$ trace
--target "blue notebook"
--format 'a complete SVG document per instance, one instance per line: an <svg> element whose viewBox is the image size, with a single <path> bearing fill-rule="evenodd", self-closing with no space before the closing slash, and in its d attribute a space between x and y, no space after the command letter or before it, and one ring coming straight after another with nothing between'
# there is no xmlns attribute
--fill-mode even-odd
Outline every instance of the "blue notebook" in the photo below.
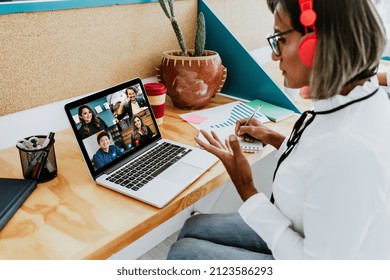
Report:
<svg viewBox="0 0 390 280"><path fill-rule="evenodd" d="M272 121L277 122L287 118L295 114L294 113L293 111L273 104L260 100L256 99L248 103L247 104L253 108L258 108L259 104L263 104L259 111L262 113Z"/></svg>
<svg viewBox="0 0 390 280"><path fill-rule="evenodd" d="M4 227L11 218L37 186L37 181L35 180L16 179L0 178L0 230Z"/></svg>

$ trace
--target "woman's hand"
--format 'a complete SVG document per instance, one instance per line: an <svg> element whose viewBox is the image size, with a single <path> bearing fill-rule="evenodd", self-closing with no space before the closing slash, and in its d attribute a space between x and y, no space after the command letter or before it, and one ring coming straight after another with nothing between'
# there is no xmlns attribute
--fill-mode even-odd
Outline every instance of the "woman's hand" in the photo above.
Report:
<svg viewBox="0 0 390 280"><path fill-rule="evenodd" d="M258 140L264 144L269 144L273 146L278 150L286 137L268 128L258 120L254 118L252 118L249 124L245 125L248 119L248 118L245 119L241 119L236 122L235 133L240 137L241 137L246 141L250 142L254 139Z"/></svg>
<svg viewBox="0 0 390 280"><path fill-rule="evenodd" d="M206 143L196 137L195 141L207 151L218 157L224 165L241 198L245 201L258 192L254 186L252 174L250 166L241 149L237 137L234 135L230 135L229 140L225 140L225 143L222 143L216 134L212 130L211 135L202 130L200 132L202 133L209 143Z"/></svg>

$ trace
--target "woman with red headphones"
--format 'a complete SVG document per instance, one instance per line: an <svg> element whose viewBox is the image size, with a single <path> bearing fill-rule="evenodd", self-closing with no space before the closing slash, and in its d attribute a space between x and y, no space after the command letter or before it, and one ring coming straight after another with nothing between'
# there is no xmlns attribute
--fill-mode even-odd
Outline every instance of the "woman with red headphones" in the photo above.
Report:
<svg viewBox="0 0 390 280"><path fill-rule="evenodd" d="M267 38L273 52L272 57L279 65L288 87L297 88L308 86L307 96L313 100L313 110L304 112L294 126L291 135L287 138L253 119L248 126L244 126L246 120L240 120L235 128L237 136L248 134L257 139L276 148L279 159L274 173L273 194L270 199L261 192L261 186L254 185L250 166L240 148L236 135L232 135L224 142L219 140L215 134L203 133L208 143L196 138L196 142L221 160L244 203L236 214L219 214L197 215L187 220L179 235L178 241L171 247L168 258L173 259L390 259L390 102L385 92L379 87L377 78L371 79L375 74L386 43L384 28L371 0L276 0L274 15L274 33Z"/></svg>

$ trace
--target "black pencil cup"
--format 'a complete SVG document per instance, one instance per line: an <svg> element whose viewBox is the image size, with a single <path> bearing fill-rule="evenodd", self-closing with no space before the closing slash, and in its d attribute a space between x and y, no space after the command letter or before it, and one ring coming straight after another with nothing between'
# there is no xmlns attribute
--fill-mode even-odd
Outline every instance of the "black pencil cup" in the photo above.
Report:
<svg viewBox="0 0 390 280"><path fill-rule="evenodd" d="M55 153L54 146L54 137L50 142L46 144L45 143L46 136L42 135L38 135L25 138L17 143L17 147L19 151L23 175L25 179L36 179L39 183L46 182L54 178L57 174L57 166Z"/></svg>

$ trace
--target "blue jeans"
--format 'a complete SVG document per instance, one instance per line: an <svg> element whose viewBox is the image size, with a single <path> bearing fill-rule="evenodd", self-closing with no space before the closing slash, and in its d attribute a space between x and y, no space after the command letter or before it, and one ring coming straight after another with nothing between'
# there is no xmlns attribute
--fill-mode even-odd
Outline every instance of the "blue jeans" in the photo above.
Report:
<svg viewBox="0 0 390 280"><path fill-rule="evenodd" d="M191 217L186 221L180 232L177 242L173 244L169 251L167 259L176 260L229 260L227 259L236 260L242 259L251 260L273 260L272 252L268 248L266 244L242 219L238 213L230 213L228 214L202 214Z"/></svg>

